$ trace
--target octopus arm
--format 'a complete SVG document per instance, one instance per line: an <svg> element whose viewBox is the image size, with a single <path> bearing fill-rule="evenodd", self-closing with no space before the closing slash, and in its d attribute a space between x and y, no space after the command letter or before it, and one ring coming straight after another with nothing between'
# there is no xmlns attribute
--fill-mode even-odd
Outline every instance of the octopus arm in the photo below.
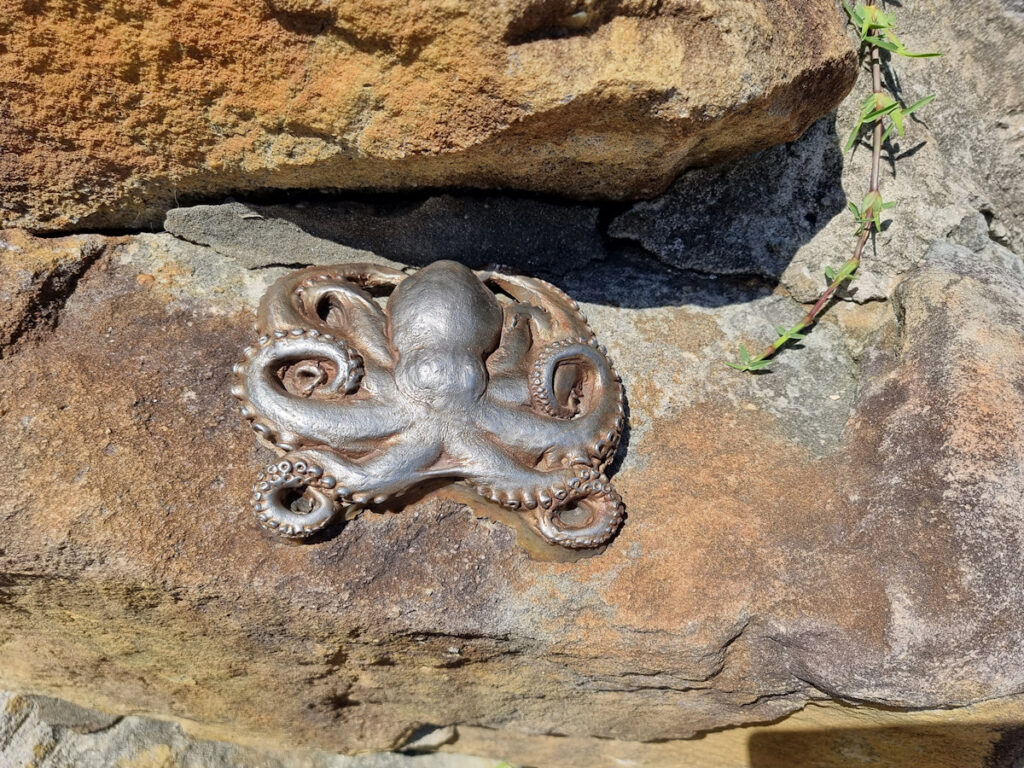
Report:
<svg viewBox="0 0 1024 768"><path fill-rule="evenodd" d="M421 481L446 474L431 468L442 448L436 440L424 439L414 432L396 443L364 459L356 460L341 456L332 451L316 448L304 449L288 454L287 458L302 461L308 466L316 467L323 474L318 482L329 486L339 500L360 505L374 503L379 504L391 497L402 493Z"/></svg>
<svg viewBox="0 0 1024 768"><path fill-rule="evenodd" d="M588 463L605 463L617 444L621 426L621 415L616 406L619 402L609 403L586 415L570 420L564 420L538 413L527 407L509 405L486 398L477 412L477 425L515 453L529 457L533 461L538 461L546 454L553 461L583 459Z"/></svg>
<svg viewBox="0 0 1024 768"><path fill-rule="evenodd" d="M499 289L523 304L543 308L544 318L536 317L536 313L530 312L542 334L549 338L572 337L592 338L593 334L577 303L560 289L542 279L506 275L494 272L477 272L478 277L488 286Z"/></svg>
<svg viewBox="0 0 1024 768"><path fill-rule="evenodd" d="M261 338L257 346L247 349L245 361L236 367L236 382L231 392L242 402L243 413L254 421L253 428L288 451L298 442L310 442L339 446L389 437L407 428L408 420L400 411L380 401L348 398L345 394L354 392L359 387L362 359L343 342L321 336L314 331L293 331L287 335ZM310 359L324 360L332 364L335 373L317 389L328 396L305 396L287 390L278 373L282 366Z"/></svg>
<svg viewBox="0 0 1024 768"><path fill-rule="evenodd" d="M609 459L618 443L624 420L623 389L603 351L591 342L577 339L562 341L550 346L538 356L530 378L531 406L509 405L501 392L485 393L477 413L477 426L514 451L539 459L546 454L552 462L582 460L602 466ZM575 387L556 385L561 365L573 365ZM582 397L578 408L565 397Z"/></svg>
<svg viewBox="0 0 1024 768"><path fill-rule="evenodd" d="M527 467L506 451L486 441L469 439L462 448L470 450L474 458L466 473L466 481L481 495L495 502L522 512L528 525L549 542L572 548L589 548L603 545L615 534L622 522L624 511L622 500L599 469L580 465L558 467L545 471ZM568 521L563 518L564 511L573 508L580 511Z"/></svg>
<svg viewBox="0 0 1024 768"><path fill-rule="evenodd" d="M366 359L368 375L373 375L376 368L391 368L392 356L386 334L386 316L364 287L373 288L397 285L405 276L403 272L373 265L354 264L335 267L314 267L297 271L276 282L266 293L259 308L257 326L259 332L268 334L293 328L314 328L322 333L331 333L348 338L359 339L360 351Z"/></svg>

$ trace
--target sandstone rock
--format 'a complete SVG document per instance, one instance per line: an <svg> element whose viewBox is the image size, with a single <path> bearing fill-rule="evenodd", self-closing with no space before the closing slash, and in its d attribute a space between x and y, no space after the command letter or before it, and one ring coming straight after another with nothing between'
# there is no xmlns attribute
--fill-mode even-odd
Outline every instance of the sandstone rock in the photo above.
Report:
<svg viewBox="0 0 1024 768"><path fill-rule="evenodd" d="M482 738L514 746L500 756L528 763L528 736L567 736L550 764L588 766L621 753L625 743L674 740L733 725L773 720L823 699L906 708L956 707L1024 693L1024 651L1020 648L1024 472L1024 291L1018 278L967 247L940 241L887 304L842 306L768 376L738 376L720 363L740 340L752 345L750 319L800 309L756 283L702 280L611 259L566 273L562 285L592 285L586 311L624 378L632 424L615 479L630 511L626 526L607 551L575 562L545 562L523 533L486 517L494 511L449 489L436 490L397 514L364 514L312 545L291 545L262 535L245 506L252 475L268 458L244 429L228 392L229 370L250 337L254 302L280 268L250 270L210 249L161 234L110 239L63 302L53 329L9 348L0 365L0 450L7 459L0 481L0 685L52 695L107 711L177 718L198 737L340 752L395 749L451 725L460 736L441 749L479 751Z"/></svg>
<svg viewBox="0 0 1024 768"><path fill-rule="evenodd" d="M862 301L886 298L904 273L923 263L926 250L935 239L944 237L966 218L984 214L988 240L1024 254L1024 179L1018 170L1024 163L1024 19L993 0L976 0L970 4L909 0L895 10L903 38L912 49L944 51L942 59L891 61L901 96L908 104L930 93L937 97L885 154L881 188L886 199L899 202L888 214L893 222L877 238L877 248L868 248L852 299ZM852 217L845 209L847 198L859 202L866 191L871 152L861 147L844 159L841 150L871 83L866 70L835 116L825 117L799 140L725 165L686 173L660 198L638 204L612 221L610 235L635 241L670 265L716 274L748 274L779 281L799 301L811 302L823 288L823 268L841 264L852 251ZM971 24L960 24L961 12L971 15Z"/></svg>
<svg viewBox="0 0 1024 768"><path fill-rule="evenodd" d="M0 356L25 336L47 330L55 321L64 298L72 291L77 280L99 253L102 246L99 238L74 236L51 241L41 241L21 231L9 231L0 243Z"/></svg>
<svg viewBox="0 0 1024 768"><path fill-rule="evenodd" d="M582 4L561 0L504 3L274 0L251 4L181 0L157 4L132 0L114 6L4 0L0 8L0 71L4 72L0 134L0 224L43 230L151 226L179 199L216 199L227 193L260 189L393 189L432 186L510 187L579 197L632 198L656 194L683 168L714 162L796 137L847 93L855 72L854 55L833 0L752 4L738 0L605 0Z"/></svg>
<svg viewBox="0 0 1024 768"><path fill-rule="evenodd" d="M136 716L118 718L45 697L0 693L0 758L4 765L31 765L43 755L44 764L82 768L380 768L501 768L498 755L517 756L517 764L548 768L579 764L592 768L616 768L625 764L656 768L849 768L851 758L876 768L1009 768L1024 755L1024 734L1018 725L1024 717L1024 697L986 702L970 708L906 712L826 703L812 705L777 724L720 730L695 740L673 740L651 743L612 741L576 736L547 736L464 726L454 731L458 743L441 745L442 754L374 753L352 757L297 750L285 752L196 739L175 724ZM492 758L474 757L454 751L465 749Z"/></svg>

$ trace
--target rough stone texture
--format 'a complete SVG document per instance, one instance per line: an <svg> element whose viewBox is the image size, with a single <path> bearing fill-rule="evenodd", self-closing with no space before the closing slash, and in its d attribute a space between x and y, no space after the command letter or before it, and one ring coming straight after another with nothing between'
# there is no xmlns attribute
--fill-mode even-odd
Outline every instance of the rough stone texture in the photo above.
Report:
<svg viewBox="0 0 1024 768"><path fill-rule="evenodd" d="M887 304L842 305L768 376L737 376L720 362L757 324L800 309L760 285L667 273L641 258L609 260L566 272L560 283L578 296L626 382L632 426L614 478L630 510L623 532L605 552L573 563L551 561L525 534L489 518L495 510L450 488L433 492L399 514L361 516L314 545L291 545L260 534L245 505L253 472L268 459L245 429L228 392L229 369L250 337L254 302L281 268L249 269L209 248L158 234L110 239L62 302L52 330L15 344L0 362L0 451L8 458L1 482L0 685L46 693L105 710L174 717L200 737L345 752L399 748L438 727L454 725L478 746L483 732L512 744L524 734L564 734L596 746L589 754L567 739L556 765L591 765L629 742L675 739L730 725L770 721L824 697L896 707L947 707L1024 693L1024 651L1020 648L1024 473L1024 287L989 252L942 239ZM67 243L6 235L29 255Z"/></svg>
<svg viewBox="0 0 1024 768"><path fill-rule="evenodd" d="M380 754L352 757L304 751L290 753L249 748L231 744L191 738L175 723L137 717L114 717L49 697L27 696L0 692L0 765L10 768L21 766L28 768L215 768L495 768L495 760L461 755L424 755Z"/></svg>
<svg viewBox="0 0 1024 768"><path fill-rule="evenodd" d="M649 743L601 740L577 736L549 736L470 727L436 729L426 734L419 744L441 734L440 752L380 753L351 757L298 750L284 752L196 739L173 723L142 717L115 717L50 698L0 693L0 759L5 766L43 766L47 768L334 768L508 768L509 763L498 763L499 756L515 756L520 766L560 768L568 764L565 755L584 755L587 768L620 768L627 765L648 768L914 768L1013 768L1024 755L1024 699L1017 697L954 710L901 711L823 703L811 705L779 723L717 731L695 740ZM458 753L462 748L495 757L481 758Z"/></svg>
<svg viewBox="0 0 1024 768"><path fill-rule="evenodd" d="M0 686L57 696L127 718L119 721L37 700L0 720L2 755L66 749L78 768L138 756L144 766L219 760L246 766L354 766L335 754L270 754L272 747L345 753L408 747L475 754L536 766L795 767L794 755L814 755L821 766L1012 767L1024 759L1024 563L1024 221L1021 16L1014 2L906 0L898 10L909 44L947 50L942 60L896 64L908 101L933 91L940 97L905 141L885 194L901 200L852 297L832 308L818 328L767 375L739 376L722 365L741 341L753 347L820 289L820 269L845 257L850 241L843 196L862 193L866 152L844 159L837 150L860 92L798 141L725 166L687 173L657 202L601 205L470 193L349 199L265 195L246 202L174 208L160 233L38 239L18 229L0 235ZM399 514L361 516L312 545L294 546L263 536L245 506L253 472L269 458L246 432L228 392L228 371L251 338L252 308L286 265L372 259L415 265L447 256L479 266L501 263L552 279L580 300L626 382L631 418L614 476L630 510L624 531L603 554L564 563L477 498L440 488ZM47 88L0 105L4 205L29 193L23 166L56 186L32 185L46 227L148 223L173 203L173 189L217 200L225 188L302 185L308 171L361 181L365 157L437 110L431 78L409 79L418 66L442 74L452 48L420 31L447 25L449 40L469 42L477 9L452 21L413 4L401 46L385 51L406 10L392 10L364 58L394 62L371 89L395 100L349 136L351 157L319 121L354 115L324 90L349 47L367 38L341 5L270 10L186 4L147 8L144 23L134 5L75 6L52 3L0 14L0 26L37 25L0 50L1 71L47 81ZM580 99L503 127L487 141L386 159L388 179L416 184L523 137L570 126L616 130L604 109L626 97L612 88L608 102ZM621 63L649 77L671 62L665 29L697 20L620 5L596 8L608 21L589 33L501 45L563 62L644 34L655 57ZM635 185L640 171L614 159L652 133L634 110L628 133L598 144L582 133L556 146L559 157L596 159L583 176L535 163L552 146L512 150L491 168L584 187L598 177ZM91 67L94 83L127 73L125 85L81 91L72 87L85 46L95 62L137 56L135 69ZM495 129L485 109L478 124L447 123L427 138L432 146ZM197 31L166 60L150 46L184 26ZM455 84L446 93L464 116L482 91ZM242 72L262 89L254 104L241 99ZM231 129L206 144L189 143L215 123ZM698 7L734 14L754 5L703 2ZM635 154L636 163L676 162L657 150ZM797 713L775 726L714 731ZM160 80L162 102L131 98ZM126 111L112 134L107 118L123 98ZM58 89L70 117L51 119ZM173 718L179 727L134 716Z"/></svg>
<svg viewBox="0 0 1024 768"><path fill-rule="evenodd" d="M922 263L930 242L947 234L967 218L985 217L984 239L1024 253L1024 69L1024 18L992 0L953 3L948 0L908 0L895 9L903 39L912 49L944 51L943 58L919 60L895 59L892 64L901 97L907 105L930 93L938 97L883 155L882 192L900 205L888 213L893 223L877 237L877 249L868 248L853 298L858 301L886 298L901 276ZM872 89L866 69L836 115L824 118L799 140L726 165L685 173L662 198L637 204L610 223L610 235L635 241L671 265L716 274L749 274L780 281L800 301L812 301L822 288L824 266L838 267L852 252L852 216L845 210L847 198L859 202L866 192L871 150L863 145L844 159L840 151L860 109L860 100Z"/></svg>
<svg viewBox="0 0 1024 768"><path fill-rule="evenodd" d="M580 5L572 0L536 0L494 3L469 0L328 0L268 0L256 3L198 0L100 2L1 0L0 25L0 224L47 231L87 227L136 227L153 224L180 198L218 198L227 193L257 189L391 189L430 186L509 187L583 197L636 198L658 193L681 170L794 139L843 97L855 74L855 57L833 0L752 3L745 0L599 0Z"/></svg>
<svg viewBox="0 0 1024 768"><path fill-rule="evenodd" d="M56 320L64 297L71 293L77 280L102 249L100 238L75 236L48 241L41 241L21 231L10 231L0 243L0 358L27 335L47 331Z"/></svg>

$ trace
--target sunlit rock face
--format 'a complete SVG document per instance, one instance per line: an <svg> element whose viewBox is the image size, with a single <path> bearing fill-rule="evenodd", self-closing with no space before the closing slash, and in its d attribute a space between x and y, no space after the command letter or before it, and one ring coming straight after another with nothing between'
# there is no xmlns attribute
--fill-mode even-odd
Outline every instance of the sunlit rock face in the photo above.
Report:
<svg viewBox="0 0 1024 768"><path fill-rule="evenodd" d="M313 76L351 48L376 60L386 45L341 6L97 5L24 4L0 16L2 83L68 80L0 101L0 201L10 221L34 222L58 237L9 228L0 235L0 689L56 696L126 718L67 711L38 699L0 693L0 765L91 755L102 765L206 764L359 766L336 753L438 748L448 755L387 757L383 765L452 766L458 752L529 765L580 768L631 763L657 768L788 768L866 755L881 766L1010 766L1023 752L1024 519L1024 177L1021 168L1024 18L1010 0L976 0L965 27L952 0L904 0L896 11L910 47L946 51L944 59L893 63L906 100L939 94L883 164L882 193L900 202L850 288L799 346L783 352L768 375L743 376L725 366L741 342L755 350L778 324L797 320L854 241L846 200L863 194L870 154L840 152L867 81L796 141L680 175L665 193L646 201L571 200L521 191L454 189L382 195L265 191L222 203L224 190L305 184L306 172L362 186L364 169L315 119L345 94L341 75ZM628 516L611 545L589 555L552 551L478 496L432 485L395 513L364 513L299 546L263 534L248 506L253 474L272 458L252 437L231 395L231 368L253 337L254 308L269 285L295 266L363 261L410 270L440 258L546 278L578 301L623 379L630 421L610 470ZM626 47L623 27L708 24L759 5L706 2L651 12L623 4L551 24L543 3L517 14L498 4L450 18L415 4L385 83L373 98L404 99L404 122L373 115L344 136L378 161L394 129L434 115L438 155L410 142L386 183L412 185L496 146L497 139L455 146L454 126L486 132L491 122L457 122L481 92L451 79L447 103L430 90L439 47L473 23L500 20L505 49L557 52L565 79L587 74L565 51L607 39ZM634 152L625 160L578 130L554 149L544 143L562 122L523 118L493 135L521 143L487 167L522 186L539 179L583 190L587 178L634 185L641 163L676 163L669 153ZM600 98L560 111L535 96L514 102L583 124L621 119ZM157 69L142 18L196 30ZM729 38L770 59L753 22L689 37L673 55ZM640 142L655 122L624 107L632 127L617 140ZM645 76L675 61L667 54L627 63ZM263 746L259 755L199 741L202 737ZM220 74L228 70L256 96L241 100ZM136 52L140 66L85 68ZM757 113L754 107L717 122L719 134ZM395 9L374 29L404 29ZM466 68L490 49L466 43ZM275 109L297 123L260 122ZM620 59L585 57L612 72ZM253 44L269 28L280 45ZM763 3L769 21L787 4Z"/></svg>
<svg viewBox="0 0 1024 768"><path fill-rule="evenodd" d="M488 2L473 0L269 0L252 3L200 0L92 4L6 0L0 6L0 115L0 223L43 230L151 225L175 202L263 188L396 189L429 186L464 186L534 190L582 198L638 198L660 192L679 171L793 139L840 101L852 84L857 62L833 0L792 0L788 2L603 0L584 4L559 0Z"/></svg>

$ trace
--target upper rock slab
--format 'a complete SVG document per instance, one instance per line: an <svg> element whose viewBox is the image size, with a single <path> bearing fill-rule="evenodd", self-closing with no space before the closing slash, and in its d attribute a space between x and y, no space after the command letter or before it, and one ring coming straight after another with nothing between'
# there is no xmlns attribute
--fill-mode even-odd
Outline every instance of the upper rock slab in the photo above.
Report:
<svg viewBox="0 0 1024 768"><path fill-rule="evenodd" d="M202 198L261 188L395 189L425 186L510 187L587 198L635 198L656 195L684 168L719 161L795 138L842 99L856 76L856 56L833 0L794 0L766 3L743 0L506 0L484 3L467 0L265 0L256 4L209 0L95 2L3 0L0 27L0 147L0 224L43 230L147 225L182 197Z"/></svg>

